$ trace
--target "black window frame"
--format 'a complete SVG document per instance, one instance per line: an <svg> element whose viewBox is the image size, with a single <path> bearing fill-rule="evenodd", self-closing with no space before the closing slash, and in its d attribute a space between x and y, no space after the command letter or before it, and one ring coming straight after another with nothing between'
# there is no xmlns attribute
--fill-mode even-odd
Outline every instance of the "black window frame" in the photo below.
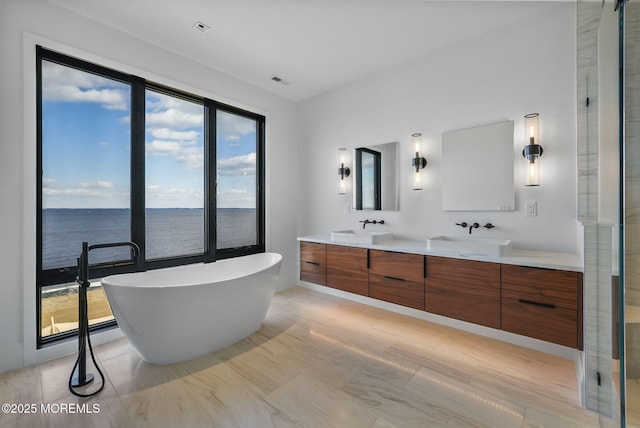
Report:
<svg viewBox="0 0 640 428"><path fill-rule="evenodd" d="M207 263L223 259L265 252L265 215L266 211L265 182L265 159L266 119L263 115L153 82L140 77L122 72L48 49L41 46L36 46L36 134L37 138L36 183L36 333L38 349L78 335L76 330L42 337L41 320L41 290L45 286L75 282L78 267L74 266L44 270L42 257L43 244L43 165L42 104L42 60L48 61L122 82L131 85L131 151L130 180L131 240L139 246L141 251L137 264L120 262L91 266L90 279L101 278L108 275L170 267L202 262ZM205 221L204 228L205 238L204 253L148 260L145 256L145 100L147 89L203 105L205 118L204 150L205 154L204 183L205 199L204 203ZM256 244L230 248L217 248L216 223L217 204L216 195L216 147L217 143L216 120L218 111L224 111L256 121ZM91 331L116 327L114 320L90 326Z"/></svg>

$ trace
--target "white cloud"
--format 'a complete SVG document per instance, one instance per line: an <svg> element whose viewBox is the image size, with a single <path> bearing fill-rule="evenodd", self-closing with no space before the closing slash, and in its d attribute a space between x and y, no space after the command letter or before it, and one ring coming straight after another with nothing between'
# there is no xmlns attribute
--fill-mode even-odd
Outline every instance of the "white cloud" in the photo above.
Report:
<svg viewBox="0 0 640 428"><path fill-rule="evenodd" d="M240 176L255 175L256 171L256 153L254 152L245 155L222 159L218 159L217 166L217 174L223 176Z"/></svg>
<svg viewBox="0 0 640 428"><path fill-rule="evenodd" d="M78 184L77 187L59 187L56 179L43 179L43 195L50 197L61 196L84 197L90 198L101 197L108 198L112 197L112 193L104 193L103 190L115 188L113 182L109 181L83 182Z"/></svg>
<svg viewBox="0 0 640 428"><path fill-rule="evenodd" d="M190 188L165 188L156 184L146 186L146 192L147 206L151 208L168 207L199 208L204 208L204 192L202 189Z"/></svg>
<svg viewBox="0 0 640 428"><path fill-rule="evenodd" d="M159 139L172 140L197 140L199 133L196 131L177 131L167 128L151 128L147 130L152 134L152 136Z"/></svg>
<svg viewBox="0 0 640 428"><path fill-rule="evenodd" d="M73 196L92 197L101 196L101 193L89 188L82 188L43 188L43 195L48 196Z"/></svg>
<svg viewBox="0 0 640 428"><path fill-rule="evenodd" d="M80 183L79 187L86 189L110 189L114 187L113 183L109 181L98 181L92 183L84 182Z"/></svg>
<svg viewBox="0 0 640 428"><path fill-rule="evenodd" d="M204 127L204 109L202 105L154 92L148 90L146 107L147 111L145 118L147 126L146 132L155 139L146 143L146 154L153 156L172 156L175 161L185 165L189 170L202 169L204 165L204 150L201 143L198 139Z"/></svg>
<svg viewBox="0 0 640 428"><path fill-rule="evenodd" d="M256 133L256 120L250 119L230 113L219 111L217 114L217 131L222 138L227 141L234 142L239 140L243 136Z"/></svg>
<svg viewBox="0 0 640 428"><path fill-rule="evenodd" d="M164 128L171 128L168 130L184 129L196 127L200 128L204 128L204 109L203 105L191 102L151 91L147 91L146 102L146 122L148 126ZM154 136L157 138L164 138L175 139L172 137L162 137Z"/></svg>
<svg viewBox="0 0 640 428"><path fill-rule="evenodd" d="M158 112L147 112L146 117L146 121L147 125L156 125L179 129L183 129L193 127L202 127L204 121L203 112L195 113L179 110L173 108Z"/></svg>
<svg viewBox="0 0 640 428"><path fill-rule="evenodd" d="M98 181L97 183L96 181L96 186L100 188L107 188L109 189L114 187L112 182L108 181Z"/></svg>
<svg viewBox="0 0 640 428"><path fill-rule="evenodd" d="M240 195L245 195L247 194L247 190L245 189L240 189L232 188L226 193Z"/></svg>
<svg viewBox="0 0 640 428"><path fill-rule="evenodd" d="M204 150L200 147L182 147L181 152L176 156L176 160L186 165L190 169L202 169L204 164Z"/></svg>
<svg viewBox="0 0 640 428"><path fill-rule="evenodd" d="M52 86L45 87L44 99L54 101L81 102L93 102L101 104L105 108L112 110L127 110L127 101L124 95L123 91L108 89L93 89L83 90L77 87L68 85L64 86L60 85Z"/></svg>
<svg viewBox="0 0 640 428"><path fill-rule="evenodd" d="M220 208L256 208L256 197L245 189L232 188L226 191L218 192L217 197L217 206Z"/></svg>
<svg viewBox="0 0 640 428"><path fill-rule="evenodd" d="M146 144L146 154L154 156L171 156L178 162L183 164L190 169L202 169L204 164L204 151L202 147L194 147L195 142L189 141L177 141L155 140Z"/></svg>
<svg viewBox="0 0 640 428"><path fill-rule="evenodd" d="M45 178L43 181L43 203L45 208L128 208L130 201L130 194L128 189L116 190L116 185L113 181L101 180L93 182L84 182L77 184L67 185L63 185L53 178Z"/></svg>
<svg viewBox="0 0 640 428"><path fill-rule="evenodd" d="M129 100L129 86L119 82L89 73L49 62L43 60L43 99L47 101L84 102L101 104L104 108L112 110L128 110Z"/></svg>
<svg viewBox="0 0 640 428"><path fill-rule="evenodd" d="M180 153L181 145L179 141L155 140L145 145L147 154L155 156L176 156Z"/></svg>

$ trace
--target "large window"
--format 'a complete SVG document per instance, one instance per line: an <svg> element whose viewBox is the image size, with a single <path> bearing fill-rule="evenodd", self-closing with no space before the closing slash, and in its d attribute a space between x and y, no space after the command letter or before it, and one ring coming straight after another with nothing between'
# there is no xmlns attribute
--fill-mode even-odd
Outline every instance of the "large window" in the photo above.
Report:
<svg viewBox="0 0 640 428"><path fill-rule="evenodd" d="M145 99L145 176L146 254L147 259L154 259L203 253L205 249L205 166L204 149L205 109L203 104L171 95L147 89Z"/></svg>
<svg viewBox="0 0 640 428"><path fill-rule="evenodd" d="M258 215L256 193L257 176L256 139L259 124L256 120L220 110L217 116L217 248L230 248L255 245L258 234L256 228L259 223L256 219Z"/></svg>
<svg viewBox="0 0 640 428"><path fill-rule="evenodd" d="M94 244L122 241L135 241L142 250L137 266L133 265L128 249L102 249L90 255L92 286L89 292L89 321L97 328L115 324L98 279L109 274L202 262L264 251L264 117L196 95L155 84L146 80L37 47L38 141L37 238L38 346L73 334L77 326L77 259L84 241Z"/></svg>
<svg viewBox="0 0 640 428"><path fill-rule="evenodd" d="M42 183L40 188L42 204L42 268L48 270L65 268L74 265L83 241L100 242L119 240L130 241L130 158L131 87L128 83L97 75L43 59L41 63L42 77L41 125Z"/></svg>

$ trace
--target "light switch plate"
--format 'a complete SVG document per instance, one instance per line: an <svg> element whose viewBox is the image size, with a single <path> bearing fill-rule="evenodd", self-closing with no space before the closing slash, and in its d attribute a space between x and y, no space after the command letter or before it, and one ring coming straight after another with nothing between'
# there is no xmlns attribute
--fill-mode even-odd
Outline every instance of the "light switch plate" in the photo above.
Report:
<svg viewBox="0 0 640 428"><path fill-rule="evenodd" d="M525 202L525 216L531 217L532 216L537 216L537 202L535 201L529 201Z"/></svg>

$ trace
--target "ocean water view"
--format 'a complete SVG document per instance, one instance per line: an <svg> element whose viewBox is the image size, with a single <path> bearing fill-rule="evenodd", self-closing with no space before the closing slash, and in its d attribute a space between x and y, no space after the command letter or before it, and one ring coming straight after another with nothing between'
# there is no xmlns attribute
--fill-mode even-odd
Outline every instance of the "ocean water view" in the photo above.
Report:
<svg viewBox="0 0 640 428"><path fill-rule="evenodd" d="M76 266L76 260L82 249L82 242L87 241L90 245L111 242L130 241L130 209L43 209L43 269L52 269L72 266ZM204 251L204 210L200 208L152 208L146 210L146 260L182 255L197 254ZM220 208L217 212L217 248L228 248L256 244L256 209ZM129 249L99 249L91 253L90 263L96 263L130 258Z"/></svg>

